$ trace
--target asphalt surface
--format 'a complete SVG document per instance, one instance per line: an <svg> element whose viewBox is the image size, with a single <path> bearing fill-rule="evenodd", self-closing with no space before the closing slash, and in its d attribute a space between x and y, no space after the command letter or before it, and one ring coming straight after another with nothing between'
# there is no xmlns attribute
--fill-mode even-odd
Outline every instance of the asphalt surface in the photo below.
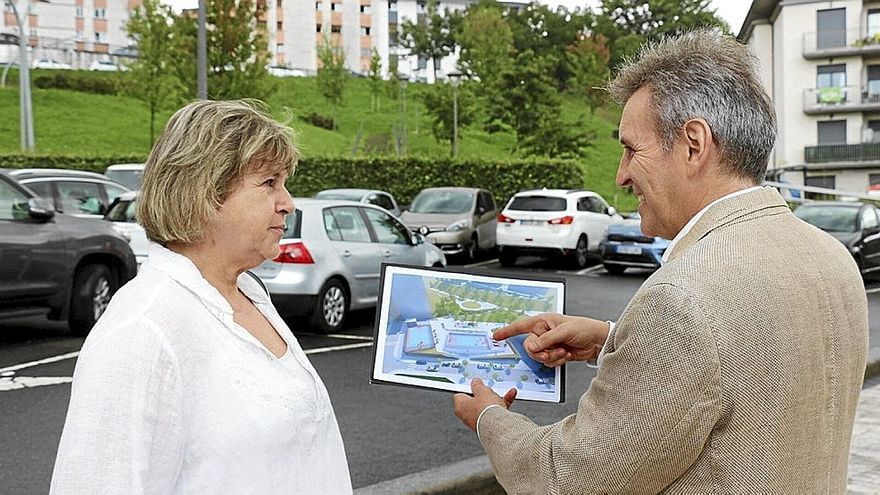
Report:
<svg viewBox="0 0 880 495"><path fill-rule="evenodd" d="M362 311L352 315L348 328L341 337L318 336L294 323L293 327L303 348L316 352L309 356L329 390L345 444L354 487L358 488L475 457L483 453L475 436L459 422L452 412L450 393L392 386L370 385L368 381L372 349L368 347L341 350L336 348L367 342L373 333L375 311ZM17 365L78 351L84 339L68 336L64 325L39 319L0 321L0 448L6 454L0 455L0 492L22 494L47 492L70 391L69 383L39 385L40 381L66 380L72 376L75 357L9 370ZM597 266L580 271L559 267L557 263L527 259L512 269L503 269L494 261L488 260L467 269L497 274L544 275L567 278L566 313L615 320L648 273L640 270L613 277ZM566 400L565 404L515 403L514 409L527 415L539 424L554 422L575 411L578 398L586 389L593 376L592 369L577 364L566 367ZM880 284L870 284L868 297L871 320L871 345L880 347L880 294ZM34 377L27 388L9 389L9 376Z"/></svg>

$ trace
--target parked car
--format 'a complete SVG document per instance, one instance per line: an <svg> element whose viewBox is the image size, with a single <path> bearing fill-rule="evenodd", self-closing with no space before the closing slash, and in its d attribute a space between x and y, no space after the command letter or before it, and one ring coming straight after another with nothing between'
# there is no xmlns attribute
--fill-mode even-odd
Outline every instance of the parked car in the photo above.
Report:
<svg viewBox="0 0 880 495"><path fill-rule="evenodd" d="M446 265L446 259L442 251L426 241L422 235L412 233L394 217L382 208L359 202L302 198L294 200L296 211L287 217L285 233L281 241L281 252L277 258L263 263L252 271L264 282L276 306L285 317L308 316L313 326L324 333L335 332L342 328L350 310L374 306L378 300L380 268L382 261L413 265L442 267Z"/></svg>
<svg viewBox="0 0 880 495"><path fill-rule="evenodd" d="M880 209L873 205L861 202L814 201L802 204L794 210L794 214L799 218L825 231L843 243L852 254L863 277L868 278L875 276L880 267Z"/></svg>
<svg viewBox="0 0 880 495"><path fill-rule="evenodd" d="M103 312L116 290L136 274L135 258L126 241L107 224L56 213L48 202L14 180L8 173L0 171L0 318L46 314L51 319L68 321L71 331L78 335L86 334Z"/></svg>
<svg viewBox="0 0 880 495"><path fill-rule="evenodd" d="M270 75L277 77L307 77L308 73L304 70L278 65L271 65L266 68Z"/></svg>
<svg viewBox="0 0 880 495"><path fill-rule="evenodd" d="M621 274L629 267L656 269L662 265L662 257L671 241L660 237L653 237L645 236L641 230L640 226L641 218L637 211L620 223L609 225L607 234L600 244L601 259L604 267L611 274Z"/></svg>
<svg viewBox="0 0 880 495"><path fill-rule="evenodd" d="M38 195L49 200L56 212L83 217L102 219L111 202L123 193L129 191L127 187L111 180L100 174L84 171L60 169L7 169L8 174L19 183L27 187Z"/></svg>
<svg viewBox="0 0 880 495"><path fill-rule="evenodd" d="M145 163L128 163L126 164L111 164L105 171L104 175L114 181L124 185L131 190L140 190Z"/></svg>
<svg viewBox="0 0 880 495"><path fill-rule="evenodd" d="M58 60L47 58L42 58L33 62L33 69L48 69L65 70L69 70L73 68L70 64L59 62Z"/></svg>
<svg viewBox="0 0 880 495"><path fill-rule="evenodd" d="M393 195L387 192L378 190L368 189L343 188L341 189L331 189L318 192L314 198L324 199L347 200L367 203L379 206L399 217L401 213L398 204Z"/></svg>
<svg viewBox="0 0 880 495"><path fill-rule="evenodd" d="M582 268L586 266L590 256L599 252L600 244L609 225L620 223L623 219L599 194L585 190L541 189L520 192L514 195L498 217L497 235L499 250L499 262L504 266L513 266L520 255L534 255L546 257L561 256L571 260L576 267Z"/></svg>
<svg viewBox="0 0 880 495"><path fill-rule="evenodd" d="M116 72L120 70L120 67L114 63L110 61L100 61L96 60L91 63L89 67L89 71L97 71Z"/></svg>
<svg viewBox="0 0 880 495"><path fill-rule="evenodd" d="M148 256L149 244L145 231L141 225L137 223L135 215L136 203L138 191L129 191L119 196L109 207L104 219L110 222L113 228L120 234L127 239L136 259L138 270L146 260Z"/></svg>
<svg viewBox="0 0 880 495"><path fill-rule="evenodd" d="M489 191L483 189L462 187L440 187L424 189L414 198L409 208L401 214L401 219L407 227L426 236L431 242L439 247L448 255L464 254L471 260L477 258L480 250L490 250L495 248L496 242L497 207L493 196Z"/></svg>

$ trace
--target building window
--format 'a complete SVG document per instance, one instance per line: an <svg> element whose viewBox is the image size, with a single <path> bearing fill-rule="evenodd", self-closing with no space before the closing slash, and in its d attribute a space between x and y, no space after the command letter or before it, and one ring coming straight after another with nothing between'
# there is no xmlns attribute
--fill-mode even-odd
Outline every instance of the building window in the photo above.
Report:
<svg viewBox="0 0 880 495"><path fill-rule="evenodd" d="M876 173L870 173L868 177L869 186L867 191L875 193L880 193L880 174Z"/></svg>
<svg viewBox="0 0 880 495"><path fill-rule="evenodd" d="M818 136L818 145L835 145L846 144L846 120L838 120L834 121L821 121L817 123Z"/></svg>
<svg viewBox="0 0 880 495"><path fill-rule="evenodd" d="M341 5L337 3L331 3L331 11L337 11L341 10Z"/></svg>
<svg viewBox="0 0 880 495"><path fill-rule="evenodd" d="M75 16L79 18L83 17L83 7L81 6L77 6L75 9Z"/></svg>
<svg viewBox="0 0 880 495"><path fill-rule="evenodd" d="M317 33L321 33L322 32L322 28L321 24L317 24L316 27L316 31Z"/></svg>
<svg viewBox="0 0 880 495"><path fill-rule="evenodd" d="M278 43L277 45L276 43L276 48L275 52L276 54L280 54L283 53L283 43Z"/></svg>
<svg viewBox="0 0 880 495"><path fill-rule="evenodd" d="M276 7L278 8L282 8L282 0L276 0Z"/></svg>
<svg viewBox="0 0 880 495"><path fill-rule="evenodd" d="M276 30L280 31L283 30L283 22L281 21L277 21L276 24Z"/></svg>
<svg viewBox="0 0 880 495"><path fill-rule="evenodd" d="M423 0L419 0L416 4L416 10L417 14L424 14L426 11L426 4Z"/></svg>
<svg viewBox="0 0 880 495"><path fill-rule="evenodd" d="M362 26L361 29L361 35L366 36L370 36L371 32L371 28L367 26Z"/></svg>
<svg viewBox="0 0 880 495"><path fill-rule="evenodd" d="M842 47L846 45L845 7L840 9L817 10L817 49L824 49Z"/></svg>
<svg viewBox="0 0 880 495"><path fill-rule="evenodd" d="M805 178L805 186L812 187L817 187L829 189L835 189L835 175L818 175L816 176L809 176ZM816 193L811 193L807 192L806 196L809 200L819 195Z"/></svg>
<svg viewBox="0 0 880 495"><path fill-rule="evenodd" d="M821 65L817 67L817 78L816 83L818 103L828 104L843 103L846 99L846 93L845 89L846 83L846 64L835 64L833 65Z"/></svg>
<svg viewBox="0 0 880 495"><path fill-rule="evenodd" d="M368 14L371 13L371 6L369 5L360 5L360 12L364 14Z"/></svg>
<svg viewBox="0 0 880 495"><path fill-rule="evenodd" d="M393 0L388 2L388 8L389 12L397 12L398 8L397 1Z"/></svg>
<svg viewBox="0 0 880 495"><path fill-rule="evenodd" d="M94 11L94 17L97 18L105 18L106 16L106 9L102 8L96 8Z"/></svg>
<svg viewBox="0 0 880 495"><path fill-rule="evenodd" d="M340 33L341 31L341 26L337 25L332 25L331 28L331 33Z"/></svg>
<svg viewBox="0 0 880 495"><path fill-rule="evenodd" d="M39 37L36 29L32 28L29 31L29 36L33 38Z"/></svg>
<svg viewBox="0 0 880 495"><path fill-rule="evenodd" d="M867 36L870 37L880 34L880 9L869 9L867 13Z"/></svg>
<svg viewBox="0 0 880 495"><path fill-rule="evenodd" d="M95 32L95 42L102 43L106 42L106 33L102 32Z"/></svg>
<svg viewBox="0 0 880 495"><path fill-rule="evenodd" d="M426 70L427 68L427 58L423 56L419 56L418 59L418 69L421 70Z"/></svg>

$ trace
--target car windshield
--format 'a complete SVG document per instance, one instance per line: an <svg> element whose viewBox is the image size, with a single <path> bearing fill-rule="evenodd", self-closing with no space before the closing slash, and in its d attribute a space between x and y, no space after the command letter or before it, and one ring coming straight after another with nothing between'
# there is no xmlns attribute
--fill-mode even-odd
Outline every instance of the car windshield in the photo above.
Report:
<svg viewBox="0 0 880 495"><path fill-rule="evenodd" d="M516 196L512 201L508 208L511 210L524 211L566 211L566 198L539 196Z"/></svg>
<svg viewBox="0 0 880 495"><path fill-rule="evenodd" d="M840 206L824 205L818 206L805 205L796 209L794 213L799 218L825 231L834 232L856 232L858 225L857 221L859 208L850 206Z"/></svg>
<svg viewBox="0 0 880 495"><path fill-rule="evenodd" d="M140 188L143 171L141 170L108 170L104 175L112 180L122 184L132 190L139 190Z"/></svg>
<svg viewBox="0 0 880 495"><path fill-rule="evenodd" d="M282 238L291 239L296 239L301 238L302 210L297 209L286 217L286 227Z"/></svg>
<svg viewBox="0 0 880 495"><path fill-rule="evenodd" d="M449 214L464 213L472 210L474 199L474 193L462 191L434 190L432 191L424 191L417 195L410 206L409 211L413 213L434 214Z"/></svg>
<svg viewBox="0 0 880 495"><path fill-rule="evenodd" d="M362 197L362 193L358 192L344 191L323 191L316 194L315 197L320 199L343 200L356 201L360 201Z"/></svg>
<svg viewBox="0 0 880 495"><path fill-rule="evenodd" d="M132 200L120 200L112 204L110 209L106 215L106 219L115 222L135 222L135 215L136 201Z"/></svg>

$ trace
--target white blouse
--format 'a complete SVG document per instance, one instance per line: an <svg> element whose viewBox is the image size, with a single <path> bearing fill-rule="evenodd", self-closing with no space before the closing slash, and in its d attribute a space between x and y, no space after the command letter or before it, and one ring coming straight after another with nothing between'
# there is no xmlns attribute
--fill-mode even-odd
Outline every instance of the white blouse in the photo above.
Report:
<svg viewBox="0 0 880 495"><path fill-rule="evenodd" d="M258 283L245 273L238 278L239 289L250 298L287 343L288 351L278 359L246 330L235 323L231 307L188 258L153 244L147 261L135 279L120 289L84 343L74 373L70 404L56 460L51 487L52 494L122 493L127 494L259 493L350 494L352 489L342 440L327 391L296 340Z"/></svg>

